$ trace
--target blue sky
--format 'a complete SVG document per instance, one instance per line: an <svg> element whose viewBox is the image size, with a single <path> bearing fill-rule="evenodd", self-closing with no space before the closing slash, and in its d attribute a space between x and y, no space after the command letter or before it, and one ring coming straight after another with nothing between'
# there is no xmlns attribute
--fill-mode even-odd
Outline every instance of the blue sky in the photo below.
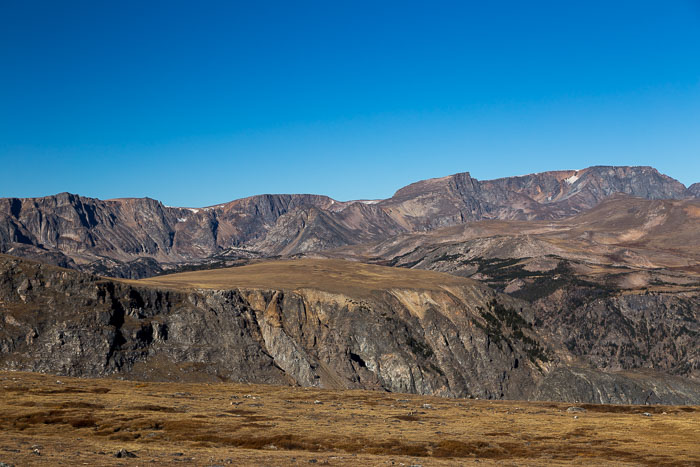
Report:
<svg viewBox="0 0 700 467"><path fill-rule="evenodd" d="M171 205L205 206L259 193L323 193L340 200L389 197L397 188L417 180L468 171L480 179L595 165L651 165L689 185L700 180L700 1L495 1L491 2L287 1L222 2L136 1L25 1L3 1L0 17L0 196L40 196L65 191L101 198L150 196Z"/></svg>

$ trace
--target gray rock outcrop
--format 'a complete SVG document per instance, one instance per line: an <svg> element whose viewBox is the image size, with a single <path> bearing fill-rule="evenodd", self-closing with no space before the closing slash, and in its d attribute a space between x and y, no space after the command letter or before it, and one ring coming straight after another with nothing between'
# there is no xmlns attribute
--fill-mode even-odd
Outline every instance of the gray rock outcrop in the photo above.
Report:
<svg viewBox="0 0 700 467"><path fill-rule="evenodd" d="M620 385L628 376L588 368L586 382L573 384L572 379L558 376L574 357L541 335L532 324L533 314L518 301L473 282L432 290L399 287L367 293L340 293L306 288L295 290L249 288L173 290L115 281L6 256L0 256L0 369L25 370L76 376L113 376L156 381L236 381L341 388L361 388L446 396L521 399L556 398L575 401L636 401L639 395L653 391L661 402L698 403L700 385L687 379L682 387L664 375L635 379L635 384Z"/></svg>

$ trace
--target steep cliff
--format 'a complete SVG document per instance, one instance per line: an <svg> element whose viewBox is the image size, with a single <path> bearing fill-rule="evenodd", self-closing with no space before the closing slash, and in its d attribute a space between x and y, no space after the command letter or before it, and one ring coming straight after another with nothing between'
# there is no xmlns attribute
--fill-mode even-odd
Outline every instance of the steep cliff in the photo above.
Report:
<svg viewBox="0 0 700 467"><path fill-rule="evenodd" d="M514 302L506 297L496 297L486 288L461 279L441 288L351 289L350 294L320 289L305 289L231 287L227 289L182 288L155 288L110 281L41 264L2 257L0 286L2 318L0 341L0 359L3 368L95 376L113 374L150 379L177 379L183 376L241 381L283 383L340 388L368 388L451 396L524 397L537 378L545 352L529 329L527 321L502 303L512 306ZM516 323L517 327L508 327L499 313Z"/></svg>
<svg viewBox="0 0 700 467"><path fill-rule="evenodd" d="M229 380L337 388L363 388L436 395L490 398L531 398L559 392L569 398L601 401L563 385L549 375L572 358L568 352L551 345L532 325L533 316L522 302L497 293L473 281L427 271L413 271L333 261L267 263L248 267L164 276L147 281L114 281L2 255L0 261L0 368L38 371L81 376L116 376L152 380ZM672 387L672 396L684 403L699 401L700 388L689 381L685 388ZM624 396L638 402L638 392L655 391L650 382L664 380L657 377L640 382L641 390ZM599 380L618 380L618 376L592 370L594 388ZM666 389L654 393L661 400L670 397ZM546 389L548 380L562 387Z"/></svg>

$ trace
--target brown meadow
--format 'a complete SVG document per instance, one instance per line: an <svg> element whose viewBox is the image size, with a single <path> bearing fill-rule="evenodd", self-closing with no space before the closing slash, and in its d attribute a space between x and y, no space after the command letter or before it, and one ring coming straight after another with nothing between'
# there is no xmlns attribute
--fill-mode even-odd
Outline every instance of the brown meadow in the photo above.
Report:
<svg viewBox="0 0 700 467"><path fill-rule="evenodd" d="M86 464L91 465L191 464L198 465L280 465L317 463L323 465L447 465L474 463L498 463L502 465L564 465L568 464L663 465L700 465L700 407L678 406L616 406L582 405L577 412L566 411L570 404L560 403L447 399L403 394L353 390L337 391L290 387L221 383L145 383L107 379L82 379L3 371L0 376L0 462L22 465ZM119 458L114 455L123 448L136 458Z"/></svg>

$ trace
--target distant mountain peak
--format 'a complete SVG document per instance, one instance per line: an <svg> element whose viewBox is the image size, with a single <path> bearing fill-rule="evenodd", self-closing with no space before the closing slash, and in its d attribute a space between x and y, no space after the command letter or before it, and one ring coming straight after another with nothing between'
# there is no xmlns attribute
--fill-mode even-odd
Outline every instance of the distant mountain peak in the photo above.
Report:
<svg viewBox="0 0 700 467"><path fill-rule="evenodd" d="M700 183L694 183L688 187L688 191L696 197L700 198Z"/></svg>
<svg viewBox="0 0 700 467"><path fill-rule="evenodd" d="M109 275L111 270L129 271L124 265L143 258L150 258L158 264L171 265L201 261L226 252L253 249L261 255L300 253L388 239L397 234L414 231L425 231L486 219L548 220L568 217L588 210L609 196L619 193L650 199L680 199L700 196L700 185L696 184L690 188L648 166L595 166L577 170L562 170L481 181L474 178L467 172L415 182L400 189L390 198L382 200L337 201L327 196L310 194L261 194L203 208L169 207L151 198L117 198L104 201L66 193L40 198L0 199L0 252L13 251L59 264L75 264L77 268ZM138 274L148 274L141 265Z"/></svg>

